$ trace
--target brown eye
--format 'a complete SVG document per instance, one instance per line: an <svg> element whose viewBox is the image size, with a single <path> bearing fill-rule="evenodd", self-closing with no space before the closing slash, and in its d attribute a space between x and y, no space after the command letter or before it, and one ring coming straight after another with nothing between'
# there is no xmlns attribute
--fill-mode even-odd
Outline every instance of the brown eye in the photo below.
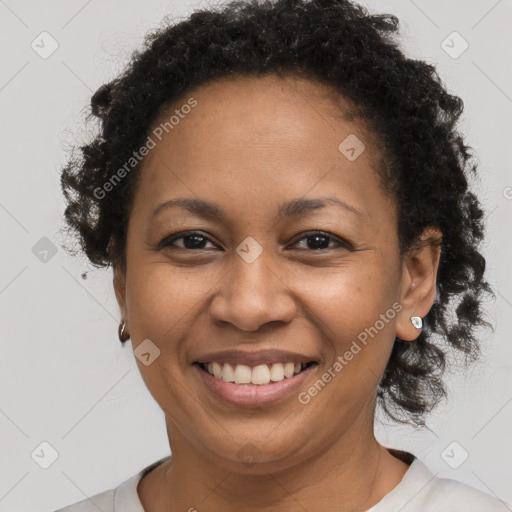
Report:
<svg viewBox="0 0 512 512"><path fill-rule="evenodd" d="M161 249L165 247L169 247L182 249L195 250L201 250L205 249L204 244L211 240L203 234L199 232L185 232L181 233L167 237L158 244L158 249ZM183 240L183 245L181 246L175 245L175 242L179 240Z"/></svg>
<svg viewBox="0 0 512 512"><path fill-rule="evenodd" d="M204 244L211 243L216 247L207 236L200 232L182 232L163 239L158 246L159 250L166 247L189 250L203 250L208 249ZM306 240L306 247L298 250L306 250L317 251L342 248L346 249L350 249L350 245L346 242L338 237L327 232L317 231L307 233L301 238L296 240L292 245L296 245L300 242ZM182 245L175 245L178 240L183 240Z"/></svg>
<svg viewBox="0 0 512 512"><path fill-rule="evenodd" d="M326 250L336 248L341 248L350 249L349 244L345 242L339 238L329 233L320 231L316 231L305 234L307 235L294 242L294 245L304 240L307 240L306 245L306 249L317 250ZM329 246L329 243L333 241L336 244L333 246Z"/></svg>

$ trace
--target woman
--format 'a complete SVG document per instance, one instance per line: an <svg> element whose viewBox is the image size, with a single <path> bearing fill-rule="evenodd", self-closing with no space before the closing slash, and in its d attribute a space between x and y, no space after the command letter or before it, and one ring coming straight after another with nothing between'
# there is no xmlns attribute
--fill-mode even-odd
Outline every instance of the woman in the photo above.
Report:
<svg viewBox="0 0 512 512"><path fill-rule="evenodd" d="M473 357L479 351L474 329L485 324L481 308L484 293L491 293L479 245L483 237L483 212L467 181L476 169L455 125L464 107L460 98L448 94L432 66L407 58L392 39L398 20L392 15L371 15L361 7L344 0L281 0L271 3L251 1L193 13L188 20L152 33L121 76L99 88L92 98L92 114L101 121L101 133L63 168L62 185L68 204L64 217L93 265L113 267L115 291L123 318L118 333L122 343L130 338L144 382L164 413L172 456L157 461L115 488L61 510L117 512L224 511L504 511L504 503L467 485L436 477L414 454L382 446L375 439L373 426L377 403L393 419L419 424L445 394L442 377L447 346Z"/></svg>

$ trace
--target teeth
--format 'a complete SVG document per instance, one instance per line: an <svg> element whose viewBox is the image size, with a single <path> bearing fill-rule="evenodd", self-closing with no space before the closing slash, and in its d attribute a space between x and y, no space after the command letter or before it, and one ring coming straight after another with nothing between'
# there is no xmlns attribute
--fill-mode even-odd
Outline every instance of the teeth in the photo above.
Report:
<svg viewBox="0 0 512 512"><path fill-rule="evenodd" d="M259 365L254 367L252 371L252 380L251 378L253 384L262 385L268 384L270 381L270 371L267 365Z"/></svg>
<svg viewBox="0 0 512 512"><path fill-rule="evenodd" d="M270 371L270 380L275 381L280 381L284 379L284 369L282 363L272 364Z"/></svg>
<svg viewBox="0 0 512 512"><path fill-rule="evenodd" d="M208 364L208 369L209 373L214 375L217 378L222 379L223 370L220 364L216 362L213 362L212 365L213 372L209 370L209 366Z"/></svg>
<svg viewBox="0 0 512 512"><path fill-rule="evenodd" d="M202 366L212 375L226 382L233 382L237 384L244 385L250 384L257 385L265 385L271 382L277 382L286 378L290 378L299 373L303 370L305 365L298 363L277 363L270 365L264 364L253 367L241 364L233 366L227 363L210 362Z"/></svg>
<svg viewBox="0 0 512 512"><path fill-rule="evenodd" d="M251 379L252 375L251 369L249 366L241 365L236 365L234 373L234 382L237 384L246 384L251 383Z"/></svg>
<svg viewBox="0 0 512 512"><path fill-rule="evenodd" d="M295 367L294 363L286 363L284 366L284 376L287 378L289 378L293 376L294 375Z"/></svg>
<svg viewBox="0 0 512 512"><path fill-rule="evenodd" d="M232 367L228 364L224 364L221 378L226 382L234 382L234 372Z"/></svg>

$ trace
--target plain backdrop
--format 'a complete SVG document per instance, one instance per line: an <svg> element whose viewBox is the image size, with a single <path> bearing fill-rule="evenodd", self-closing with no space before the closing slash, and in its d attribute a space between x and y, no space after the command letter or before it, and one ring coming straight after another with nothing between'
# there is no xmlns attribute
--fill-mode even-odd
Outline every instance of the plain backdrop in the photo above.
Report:
<svg viewBox="0 0 512 512"><path fill-rule="evenodd" d="M60 233L64 206L58 172L64 163L66 145L81 141L90 96L99 86L119 73L148 30L156 28L165 15L178 20L209 3L154 0L56 0L52 1L0 0L0 80L1 158L0 215L1 237L0 294L0 511L51 511L114 487L154 461L169 454L163 415L147 390L137 369L130 342L123 348L117 338L119 312L112 287L112 271L92 270L83 257L73 258L62 250ZM466 108L459 127L476 153L482 179L475 186L487 210L488 235L484 249L489 278L498 298L487 307L496 332L483 331L484 358L466 374L456 367L448 377L450 396L428 419L429 428L421 431L389 424L378 425L377 436L383 444L415 453L438 475L459 480L512 503L512 444L510 440L512 413L512 308L511 251L512 177L510 166L512 98L511 49L512 0L405 1L385 0L362 3L374 11L392 13L400 17L402 46L408 55L433 63L450 92L461 96Z"/></svg>

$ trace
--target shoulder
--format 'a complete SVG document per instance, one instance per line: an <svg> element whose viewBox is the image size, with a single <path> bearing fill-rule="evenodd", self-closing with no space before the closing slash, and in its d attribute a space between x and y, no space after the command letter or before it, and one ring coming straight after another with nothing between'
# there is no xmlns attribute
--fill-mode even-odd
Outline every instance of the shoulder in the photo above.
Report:
<svg viewBox="0 0 512 512"><path fill-rule="evenodd" d="M154 462L129 478L124 481L115 488L110 489L55 511L58 512L144 512L144 510L138 496L137 487L140 480L153 469L171 457L167 456Z"/></svg>
<svg viewBox="0 0 512 512"><path fill-rule="evenodd" d="M505 512L510 510L507 504L488 494L461 482L456 481L452 479L435 477L429 490L428 494L429 498L428 500L429 510L444 511L442 510L457 512L455 511L474 512Z"/></svg>
<svg viewBox="0 0 512 512"><path fill-rule="evenodd" d="M434 475L423 462L416 458L403 480L403 485L399 485L397 489L403 502L403 512L416 512L420 510L424 512L506 512L511 510L507 504L492 496L471 486L455 480Z"/></svg>
<svg viewBox="0 0 512 512"><path fill-rule="evenodd" d="M398 485L382 498L379 502L366 512L427 512L506 512L511 510L507 504L494 497L471 486L449 478L440 477L435 474L418 458L407 452L403 452L399 458L410 464L409 468ZM397 452L390 450L393 455Z"/></svg>
<svg viewBox="0 0 512 512"><path fill-rule="evenodd" d="M115 489L111 489L103 492L91 497L67 506L54 512L98 512L99 509L103 512L114 512L114 507Z"/></svg>

